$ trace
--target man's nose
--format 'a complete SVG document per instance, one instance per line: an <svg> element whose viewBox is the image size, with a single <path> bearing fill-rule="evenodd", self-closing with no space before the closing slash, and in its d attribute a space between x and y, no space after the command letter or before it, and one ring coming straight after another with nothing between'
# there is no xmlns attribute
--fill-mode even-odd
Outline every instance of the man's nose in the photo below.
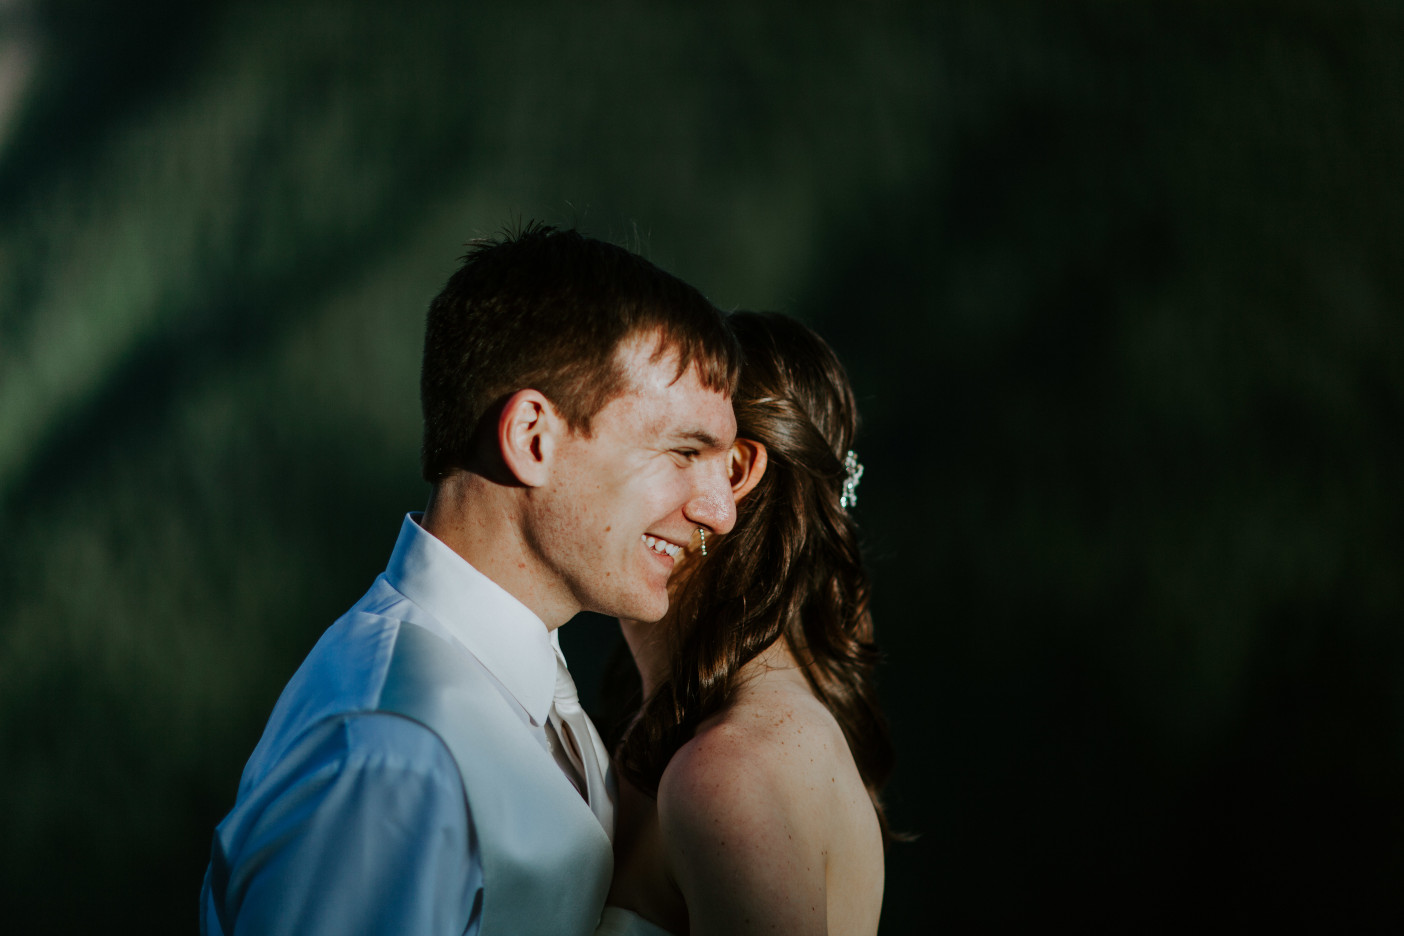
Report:
<svg viewBox="0 0 1404 936"><path fill-rule="evenodd" d="M735 524L736 516L735 501L728 477L723 466L722 470L708 472L707 476L687 505L685 515L690 522L707 528L711 533L722 534L729 533Z"/></svg>

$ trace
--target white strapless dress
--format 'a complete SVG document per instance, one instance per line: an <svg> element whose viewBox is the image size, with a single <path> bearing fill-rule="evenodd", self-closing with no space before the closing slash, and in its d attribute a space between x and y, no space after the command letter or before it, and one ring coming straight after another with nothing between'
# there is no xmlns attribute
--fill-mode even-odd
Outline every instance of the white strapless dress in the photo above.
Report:
<svg viewBox="0 0 1404 936"><path fill-rule="evenodd" d="M631 911L612 906L606 906L603 911L599 928L595 931L595 936L674 936L671 933L648 921Z"/></svg>

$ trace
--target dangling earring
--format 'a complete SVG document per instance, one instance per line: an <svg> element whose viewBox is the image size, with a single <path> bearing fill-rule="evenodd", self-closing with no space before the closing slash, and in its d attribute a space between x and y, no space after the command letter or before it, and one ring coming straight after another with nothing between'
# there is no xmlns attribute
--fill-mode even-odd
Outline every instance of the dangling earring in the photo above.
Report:
<svg viewBox="0 0 1404 936"><path fill-rule="evenodd" d="M706 528L698 527L698 532L700 539L700 552L703 557L707 556L708 552L706 542Z"/></svg>

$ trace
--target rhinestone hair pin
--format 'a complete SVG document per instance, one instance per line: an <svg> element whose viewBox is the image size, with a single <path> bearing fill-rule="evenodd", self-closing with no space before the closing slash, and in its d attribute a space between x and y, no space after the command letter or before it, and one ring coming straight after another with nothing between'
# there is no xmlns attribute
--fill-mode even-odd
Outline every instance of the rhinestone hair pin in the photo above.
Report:
<svg viewBox="0 0 1404 936"><path fill-rule="evenodd" d="M864 471L864 467L858 460L855 451L849 450L843 462L846 474L842 487L842 491L839 501L841 508L846 509L856 505L856 490Z"/></svg>

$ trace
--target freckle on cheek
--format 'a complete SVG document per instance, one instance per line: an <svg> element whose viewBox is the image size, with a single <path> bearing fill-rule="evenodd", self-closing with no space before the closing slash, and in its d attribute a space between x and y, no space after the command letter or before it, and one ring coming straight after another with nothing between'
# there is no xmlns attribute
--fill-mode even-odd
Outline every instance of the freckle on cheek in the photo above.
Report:
<svg viewBox="0 0 1404 936"><path fill-rule="evenodd" d="M609 532L612 530L612 526L606 526L604 532Z"/></svg>

